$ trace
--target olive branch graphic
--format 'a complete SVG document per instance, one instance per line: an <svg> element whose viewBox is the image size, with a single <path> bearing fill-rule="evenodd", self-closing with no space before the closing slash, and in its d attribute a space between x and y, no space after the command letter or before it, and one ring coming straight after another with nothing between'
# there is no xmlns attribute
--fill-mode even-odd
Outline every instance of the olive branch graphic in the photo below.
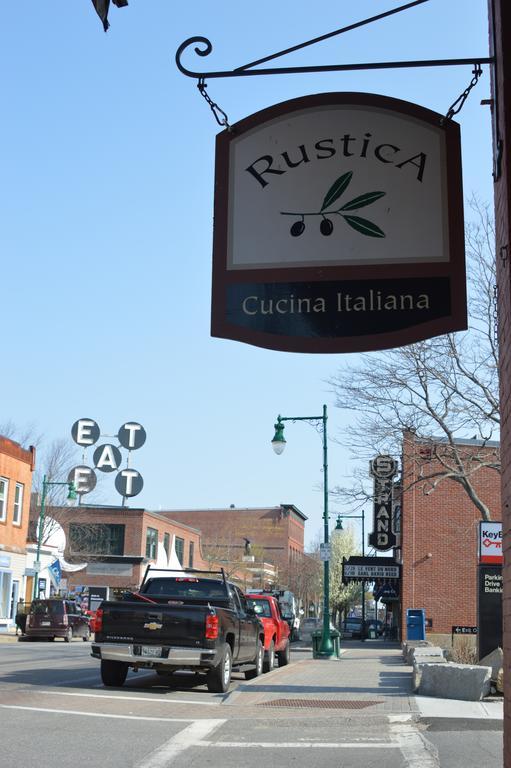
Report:
<svg viewBox="0 0 511 768"><path fill-rule="evenodd" d="M372 204L387 193L380 191L368 192L354 198L339 208L332 210L328 210L344 193L351 181L354 172L350 171L341 175L331 186L325 196L319 211L311 212L298 212L280 211L282 216L297 216L301 219L293 223L290 229L290 233L294 238L302 235L305 230L305 216L321 216L320 231L323 236L331 236L335 225L328 216L338 215L351 227L359 233L369 237L384 238L385 234L374 222L356 215L350 215L348 211L354 211Z"/></svg>

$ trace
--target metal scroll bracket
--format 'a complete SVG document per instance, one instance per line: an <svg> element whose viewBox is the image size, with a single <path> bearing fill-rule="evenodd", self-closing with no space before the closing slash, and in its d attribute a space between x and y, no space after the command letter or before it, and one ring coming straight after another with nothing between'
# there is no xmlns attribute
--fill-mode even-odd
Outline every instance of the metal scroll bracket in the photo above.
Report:
<svg viewBox="0 0 511 768"><path fill-rule="evenodd" d="M201 36L190 37L182 43L177 50L175 57L176 64L181 73L198 81L201 93L206 98L204 89L206 79L238 77L332 72L345 71L456 66L470 65L479 72L482 64L494 64L494 57L483 57L479 56L468 58L379 62L285 67L262 67L261 65L273 60L352 30L375 22L429 1L430 0L413 0L413 1L377 15L360 21L304 42L230 70L196 71L185 67L182 61L184 53L192 46L197 56L204 58L212 53L214 47L208 38ZM220 115L220 119L227 118L218 105L214 104ZM217 111L212 111L218 121Z"/></svg>

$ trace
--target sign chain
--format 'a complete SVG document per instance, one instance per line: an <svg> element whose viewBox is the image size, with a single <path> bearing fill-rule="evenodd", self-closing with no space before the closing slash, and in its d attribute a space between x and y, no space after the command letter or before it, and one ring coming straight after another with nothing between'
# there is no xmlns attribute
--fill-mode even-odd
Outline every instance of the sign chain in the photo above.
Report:
<svg viewBox="0 0 511 768"><path fill-rule="evenodd" d="M212 100L206 90L207 86L205 79L200 77L197 86L200 93L209 105L217 123L221 126L225 127L228 131L232 130L229 123L227 114L214 102Z"/></svg>
<svg viewBox="0 0 511 768"><path fill-rule="evenodd" d="M477 83L482 74L482 69L480 63L474 63L473 76L468 86L458 98L453 103L448 110L444 120L450 120L456 114L460 112L471 90Z"/></svg>
<svg viewBox="0 0 511 768"><path fill-rule="evenodd" d="M499 347L498 308L498 286L496 283L493 288L493 325L494 341L497 354L498 354Z"/></svg>

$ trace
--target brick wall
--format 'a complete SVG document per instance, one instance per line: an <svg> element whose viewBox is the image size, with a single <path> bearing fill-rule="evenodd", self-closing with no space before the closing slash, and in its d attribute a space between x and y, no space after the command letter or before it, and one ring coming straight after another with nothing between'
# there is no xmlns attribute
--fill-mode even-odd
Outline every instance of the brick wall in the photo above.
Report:
<svg viewBox="0 0 511 768"><path fill-rule="evenodd" d="M286 573L292 555L304 552L304 523L306 518L291 505L283 505L278 507L254 508L237 508L194 510L170 510L159 513L175 520L181 521L200 529L205 550L209 547L221 549L223 545L235 560L235 554L243 555L244 538L249 539L252 547L262 552L265 561L276 565L282 574Z"/></svg>
<svg viewBox="0 0 511 768"><path fill-rule="evenodd" d="M406 608L425 608L427 618L432 620L432 633L450 634L452 625L477 626L477 600L478 530L481 514L459 483L451 480L443 480L432 493L426 495L420 483L410 487L412 479L416 478L417 466L414 460L414 454L422 449L409 433L404 443L403 458L403 474L405 481L402 502L401 540L402 552L402 637L406 637ZM483 467L474 474L473 482L478 494L490 510L492 520L501 521L500 476L493 470ZM427 471L435 468L428 464Z"/></svg>
<svg viewBox="0 0 511 768"><path fill-rule="evenodd" d="M29 512L32 478L35 462L35 448L32 447L28 450L23 449L19 444L0 435L0 477L5 478L9 481L6 515L4 520L0 522L0 550L21 553L25 553L29 519ZM23 497L21 525L14 525L13 521L15 490L17 482L23 486Z"/></svg>
<svg viewBox="0 0 511 768"><path fill-rule="evenodd" d="M510 532L511 514L511 297L510 259L511 255L511 180L509 164L511 121L511 52L509 44L511 37L511 9L509 0L490 0L488 4L491 22L492 9L495 11L494 24L495 38L490 23L490 47L497 60L493 76L494 92L497 97L497 105L494 101L492 112L495 135L499 135L502 145L501 176L495 180L496 249L499 313L499 337L501 400L501 423L503 528L504 532L504 582L503 609L504 631L504 767L511 768L511 687L510 670L511 648L511 540ZM498 148L494 146L494 156Z"/></svg>
<svg viewBox="0 0 511 768"><path fill-rule="evenodd" d="M146 534L148 528L156 529L158 533L158 542L163 544L164 533L170 533L170 544L174 535L184 540L184 566L188 567L189 543L194 542L194 567L199 569L208 567L202 555L200 532L181 522L176 522L159 514L140 509L118 507L108 508L99 508L82 506L68 509L66 515L65 529L68 542L69 525L73 523L114 524L121 524L125 526L124 541L124 557L144 557L143 563L133 565L133 575L129 577L111 574L99 575L91 575L84 571L79 571L73 574L66 574L69 586L86 584L90 586L109 586L113 588L135 588L139 586L147 565L157 560L146 558ZM67 559L86 560L78 554L73 555L68 545L65 555ZM108 562L104 565L108 569Z"/></svg>

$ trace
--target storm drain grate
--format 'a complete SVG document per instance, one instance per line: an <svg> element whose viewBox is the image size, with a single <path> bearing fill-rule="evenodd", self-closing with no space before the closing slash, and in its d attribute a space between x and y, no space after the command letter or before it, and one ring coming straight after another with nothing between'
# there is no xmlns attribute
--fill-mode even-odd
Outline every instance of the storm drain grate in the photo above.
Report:
<svg viewBox="0 0 511 768"><path fill-rule="evenodd" d="M262 703L257 706L272 707L310 708L339 709L361 709L383 703L383 701L355 700L338 701L332 700L315 700L293 699L278 699Z"/></svg>

